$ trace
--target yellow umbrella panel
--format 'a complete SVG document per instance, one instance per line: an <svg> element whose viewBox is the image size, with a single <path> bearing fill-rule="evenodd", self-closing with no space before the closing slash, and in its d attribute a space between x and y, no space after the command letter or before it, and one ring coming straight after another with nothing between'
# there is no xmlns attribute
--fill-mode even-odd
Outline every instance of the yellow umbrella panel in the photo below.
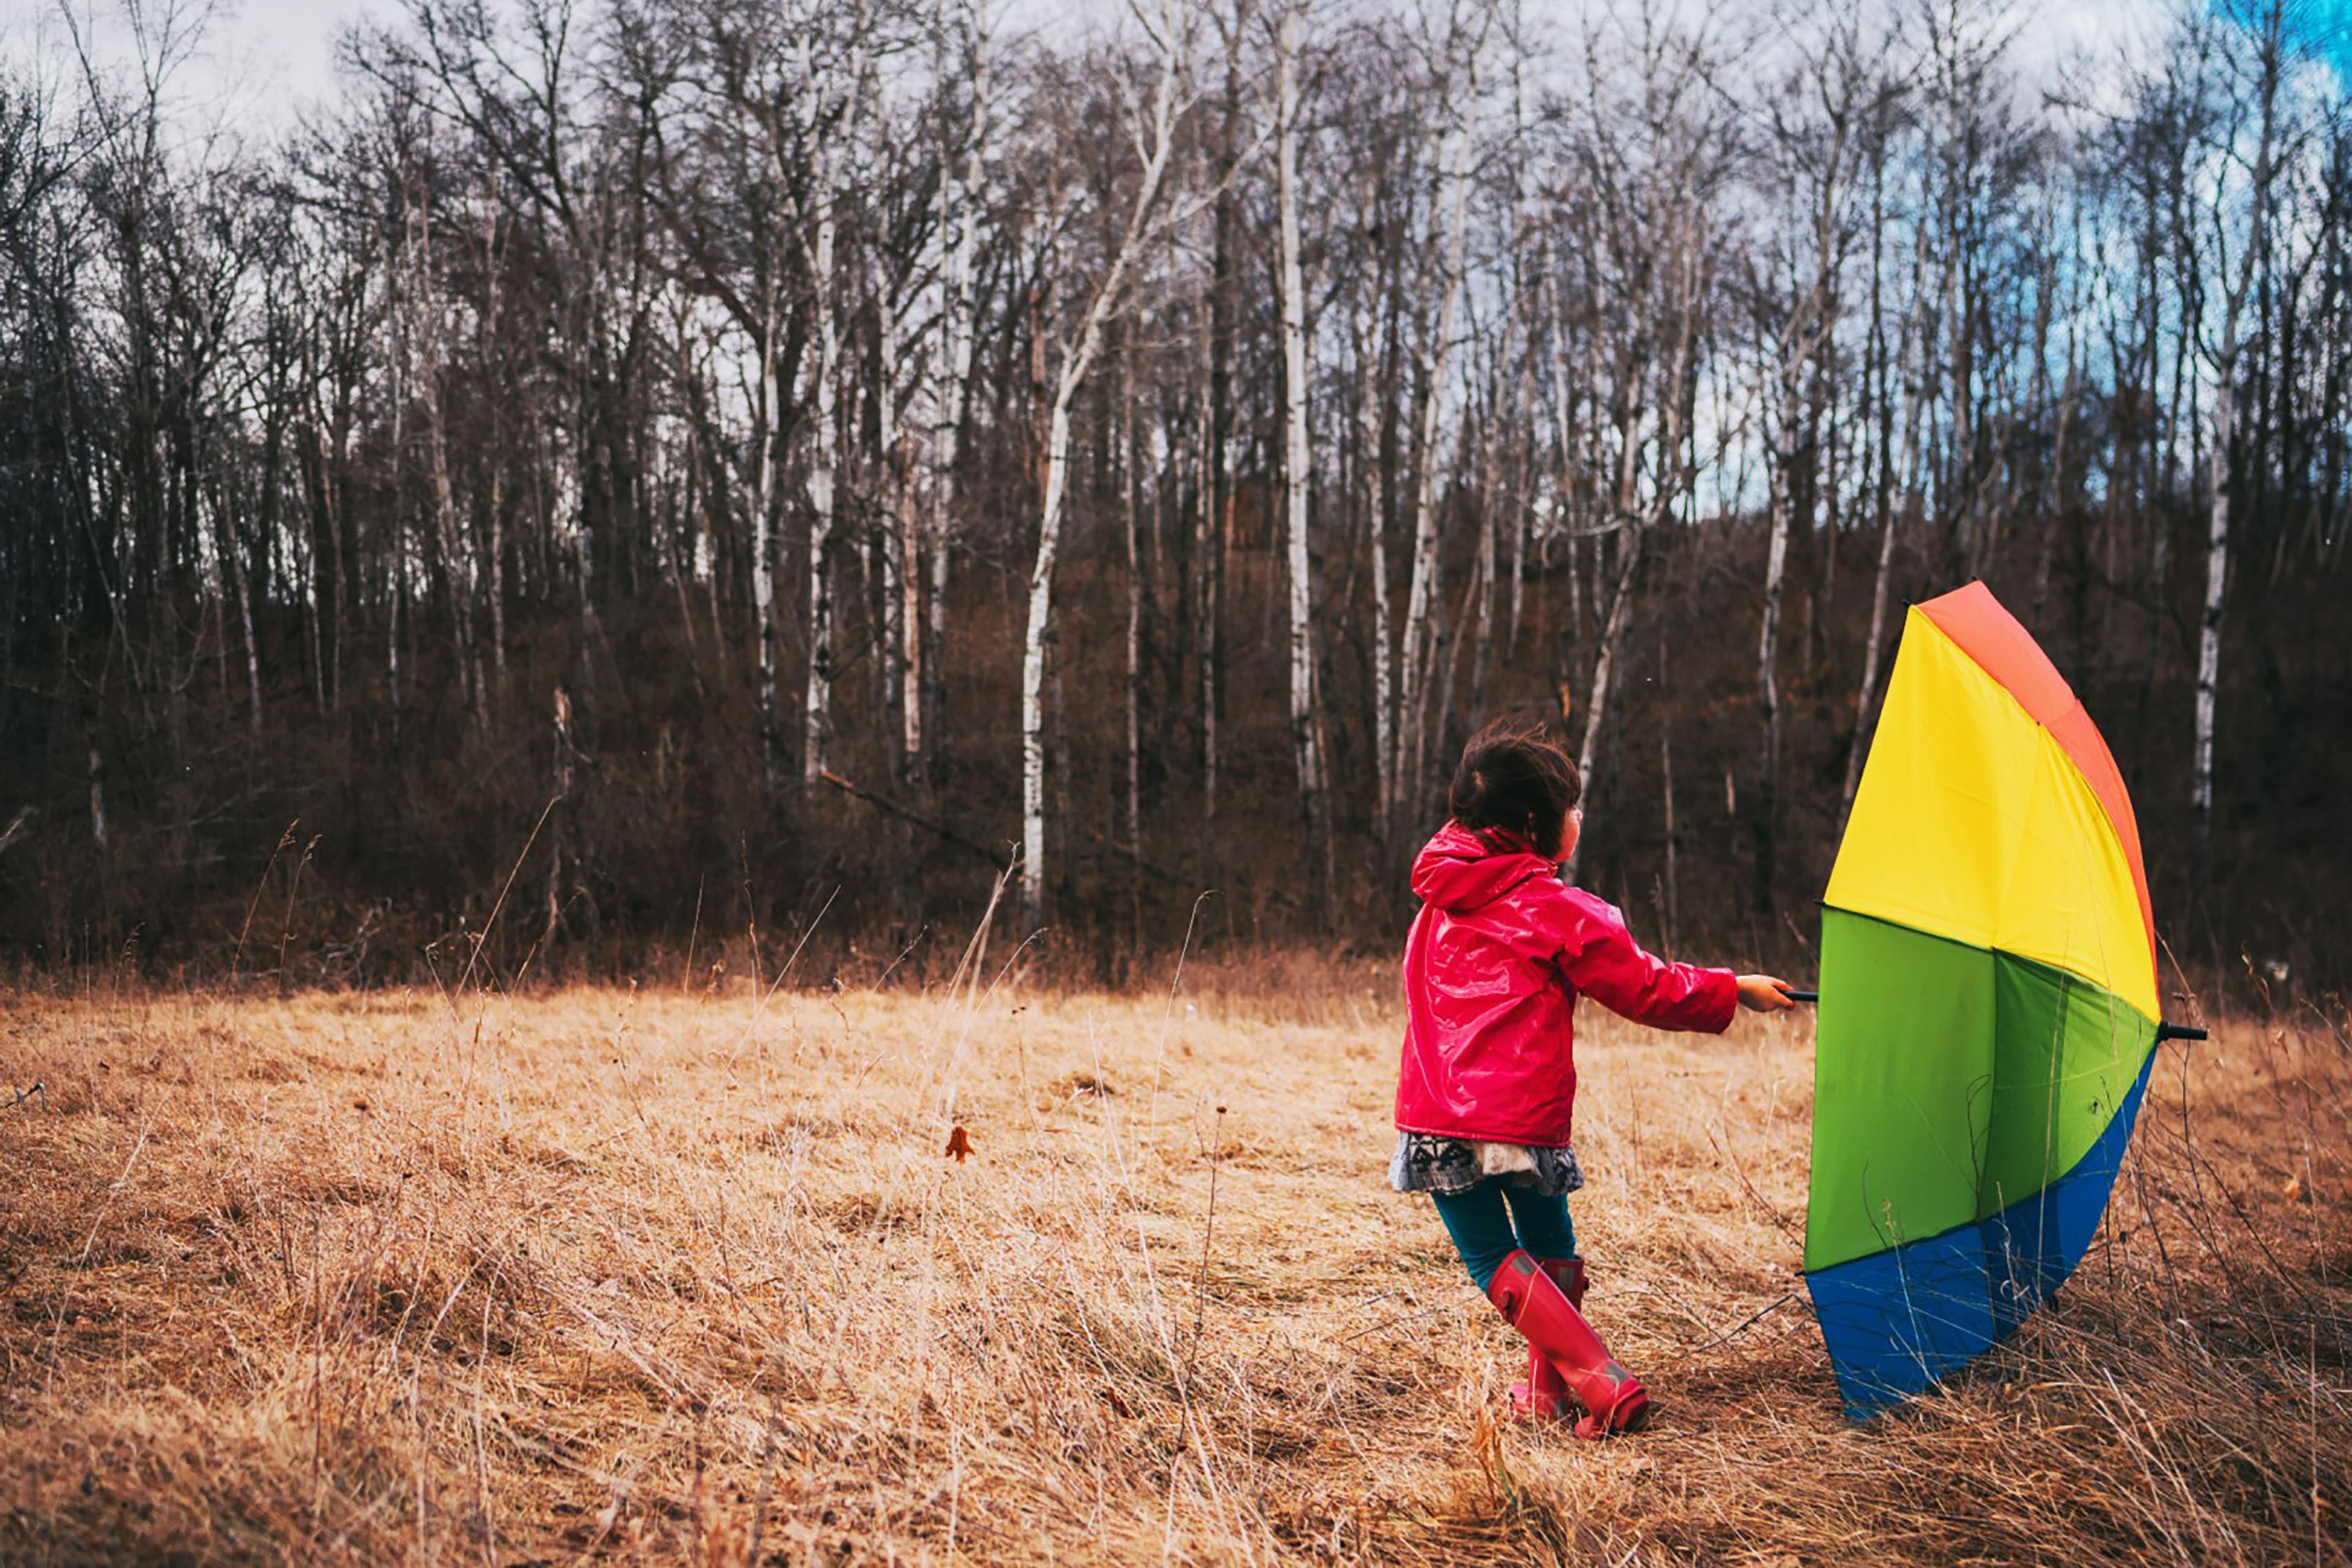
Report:
<svg viewBox="0 0 2352 1568"><path fill-rule="evenodd" d="M1911 610L1875 737L1824 900L1813 1148L1806 1253L1807 1280L1850 1414L1858 1417L1926 1386L2007 1335L2074 1268L2098 1226L2145 1085L2159 1026L2152 930L2136 823L2105 744L2045 655L1979 583Z"/></svg>

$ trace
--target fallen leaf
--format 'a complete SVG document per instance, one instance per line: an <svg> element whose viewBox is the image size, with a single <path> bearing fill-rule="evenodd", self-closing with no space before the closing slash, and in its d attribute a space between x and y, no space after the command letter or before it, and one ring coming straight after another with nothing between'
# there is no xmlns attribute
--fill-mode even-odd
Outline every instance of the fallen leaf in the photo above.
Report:
<svg viewBox="0 0 2352 1568"><path fill-rule="evenodd" d="M2284 1187L2284 1194L2286 1199L2292 1202L2305 1201L2307 1194L2300 1174L2289 1176Z"/></svg>
<svg viewBox="0 0 2352 1568"><path fill-rule="evenodd" d="M963 1163L973 1152L965 1128L960 1123L952 1127L945 1151L945 1156L953 1158L960 1163Z"/></svg>

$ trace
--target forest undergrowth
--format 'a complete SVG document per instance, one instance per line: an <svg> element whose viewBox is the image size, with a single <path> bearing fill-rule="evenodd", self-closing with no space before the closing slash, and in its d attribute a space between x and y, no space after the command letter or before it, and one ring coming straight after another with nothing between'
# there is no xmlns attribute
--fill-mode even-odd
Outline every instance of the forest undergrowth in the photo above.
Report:
<svg viewBox="0 0 2352 1568"><path fill-rule="evenodd" d="M2352 1051L2340 1016L2221 1020L2209 1044L2165 1046L2104 1232L2056 1305L1946 1390L1860 1428L1845 1424L1799 1279L1811 1080L1811 1020L1742 1020L1726 1039L1654 1035L1587 1011L1577 1142L1592 1183L1573 1205L1595 1280L1589 1314L1654 1393L1650 1429L1601 1446L1501 1418L1517 1342L1465 1281L1428 1205L1384 1188L1398 1015L1391 975L1295 960L1277 969L1163 976L1121 994L1056 990L1016 970L897 990L569 988L520 996L433 988L275 995L100 989L0 992L0 1557L15 1563L1120 1562L2346 1563L2352 1454Z"/></svg>

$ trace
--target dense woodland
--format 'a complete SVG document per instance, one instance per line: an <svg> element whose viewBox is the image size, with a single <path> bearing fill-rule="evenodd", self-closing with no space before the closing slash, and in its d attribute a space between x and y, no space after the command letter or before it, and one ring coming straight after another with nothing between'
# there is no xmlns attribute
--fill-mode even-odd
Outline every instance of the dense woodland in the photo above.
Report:
<svg viewBox="0 0 2352 1568"><path fill-rule="evenodd" d="M1513 0L1153 0L1029 32L966 0L407 0L342 39L335 95L278 131L224 122L187 84L205 42L194 9L65 13L7 37L0 75L0 941L16 967L366 980L587 969L707 979L717 958L774 974L814 928L803 978L952 963L1001 885L996 954L1029 933L1110 975L1202 943L1334 942L1384 953L1410 906L1402 878L1466 732L1496 712L1551 715L1588 773L1586 879L1655 946L1804 969L1813 915L1907 602L1982 576L2043 642L2105 728L2139 805L2161 928L2193 979L2307 996L2342 978L2352 719L2344 527L2352 495L2352 111L2316 18L2260 0L2158 10L2106 57L2021 47L2023 12L1980 0L1524 7Z"/></svg>

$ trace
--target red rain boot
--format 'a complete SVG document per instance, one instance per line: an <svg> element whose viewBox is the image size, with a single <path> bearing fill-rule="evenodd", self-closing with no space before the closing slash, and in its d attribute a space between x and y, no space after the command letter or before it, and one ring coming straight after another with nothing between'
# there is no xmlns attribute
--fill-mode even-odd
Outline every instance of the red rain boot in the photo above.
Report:
<svg viewBox="0 0 2352 1568"><path fill-rule="evenodd" d="M1536 1347L1529 1345L1528 1380L1510 1385L1509 1395L1514 1411L1527 1416L1566 1418L1575 1415L1569 1387L1553 1365ZM1581 1258L1536 1259L1542 1271L1550 1278L1573 1306L1580 1308L1588 1285Z"/></svg>
<svg viewBox="0 0 2352 1568"><path fill-rule="evenodd" d="M1636 1428L1647 1416L1648 1399L1641 1383L1616 1362L1549 1274L1525 1250L1514 1250L1491 1279L1487 1294L1496 1306L1552 1367L1588 1414L1574 1427L1579 1437L1593 1438Z"/></svg>
<svg viewBox="0 0 2352 1568"><path fill-rule="evenodd" d="M1580 1256L1563 1259L1538 1259L1539 1265L1580 1312L1589 1284L1584 1264Z"/></svg>

